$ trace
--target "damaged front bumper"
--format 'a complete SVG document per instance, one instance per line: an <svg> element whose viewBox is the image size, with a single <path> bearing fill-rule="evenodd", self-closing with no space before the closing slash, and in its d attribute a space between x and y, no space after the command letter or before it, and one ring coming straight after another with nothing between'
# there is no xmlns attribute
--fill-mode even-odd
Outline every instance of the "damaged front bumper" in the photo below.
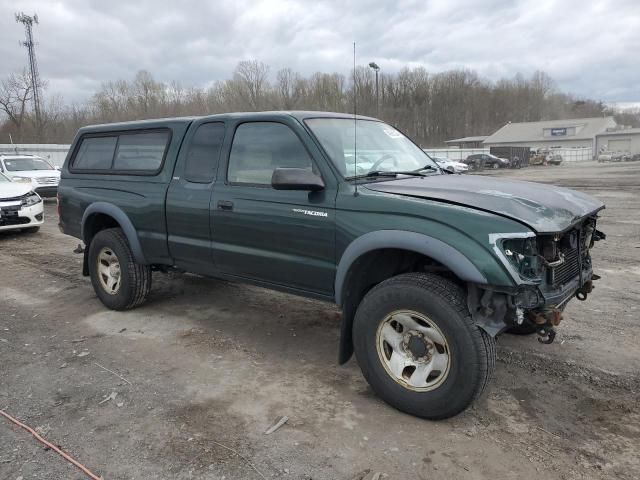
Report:
<svg viewBox="0 0 640 480"><path fill-rule="evenodd" d="M476 324L493 337L511 328L529 333L538 332L541 343L551 343L555 335L554 327L560 323L564 307L574 296L580 300L586 300L593 287L593 281L600 278L593 273L590 252L594 242L607 237L595 228L596 217L592 215L574 228L560 234L537 237L531 233L497 237L492 240L494 247L515 279L517 286L507 288L482 285L468 285L468 308ZM505 239L512 243L506 245Z"/></svg>
<svg viewBox="0 0 640 480"><path fill-rule="evenodd" d="M557 326L562 319L562 312L569 301L575 297L581 300L585 300L594 287L592 282L600 278L589 269L583 271L583 275L568 282L560 288L545 290L537 286L526 286L513 289L496 288L470 284L468 286L467 305L475 323L492 336L496 336L511 328L526 325L534 326L540 335L542 343L551 343L555 334L553 327Z"/></svg>

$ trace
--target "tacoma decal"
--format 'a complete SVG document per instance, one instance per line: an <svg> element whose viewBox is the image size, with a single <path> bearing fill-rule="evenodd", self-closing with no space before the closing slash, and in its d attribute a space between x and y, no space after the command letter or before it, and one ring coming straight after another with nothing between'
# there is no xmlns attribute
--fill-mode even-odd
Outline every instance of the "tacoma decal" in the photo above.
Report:
<svg viewBox="0 0 640 480"><path fill-rule="evenodd" d="M301 213L305 215L323 217L328 217L328 212L310 210L295 208L291 210L295 213Z"/></svg>

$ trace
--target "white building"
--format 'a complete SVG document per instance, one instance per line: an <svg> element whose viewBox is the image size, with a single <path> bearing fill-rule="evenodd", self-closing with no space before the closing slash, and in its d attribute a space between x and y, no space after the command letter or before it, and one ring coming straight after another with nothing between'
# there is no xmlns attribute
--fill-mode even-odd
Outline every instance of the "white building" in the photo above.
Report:
<svg viewBox="0 0 640 480"><path fill-rule="evenodd" d="M596 136L603 134L610 130L616 129L617 125L613 117L601 117L517 123L508 123L484 140L483 145L488 147L497 146L510 146L529 147L533 149L542 148L590 148L595 151L596 147Z"/></svg>
<svg viewBox="0 0 640 480"><path fill-rule="evenodd" d="M596 151L599 152L605 151L614 152L623 152L631 154L640 154L640 128L628 128L624 129L619 129L601 133L596 136Z"/></svg>

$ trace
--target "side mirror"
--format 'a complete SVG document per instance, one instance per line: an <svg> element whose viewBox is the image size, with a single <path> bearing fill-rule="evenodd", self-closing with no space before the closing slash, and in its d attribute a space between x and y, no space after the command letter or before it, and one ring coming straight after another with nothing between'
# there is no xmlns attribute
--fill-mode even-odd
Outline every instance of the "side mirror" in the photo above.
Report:
<svg viewBox="0 0 640 480"><path fill-rule="evenodd" d="M274 189L279 190L319 191L326 187L321 177L306 169L296 168L276 168L272 175L271 184Z"/></svg>
<svg viewBox="0 0 640 480"><path fill-rule="evenodd" d="M54 166L54 169L58 171L62 170L61 169L61 167L59 166Z"/></svg>

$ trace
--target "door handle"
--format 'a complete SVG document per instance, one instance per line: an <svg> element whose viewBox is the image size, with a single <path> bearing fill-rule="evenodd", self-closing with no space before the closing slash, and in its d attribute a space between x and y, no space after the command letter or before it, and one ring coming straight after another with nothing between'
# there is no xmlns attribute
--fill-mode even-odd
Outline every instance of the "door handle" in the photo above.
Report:
<svg viewBox="0 0 640 480"><path fill-rule="evenodd" d="M218 209L223 210L232 211L233 209L233 202L225 200L219 200L217 204Z"/></svg>

